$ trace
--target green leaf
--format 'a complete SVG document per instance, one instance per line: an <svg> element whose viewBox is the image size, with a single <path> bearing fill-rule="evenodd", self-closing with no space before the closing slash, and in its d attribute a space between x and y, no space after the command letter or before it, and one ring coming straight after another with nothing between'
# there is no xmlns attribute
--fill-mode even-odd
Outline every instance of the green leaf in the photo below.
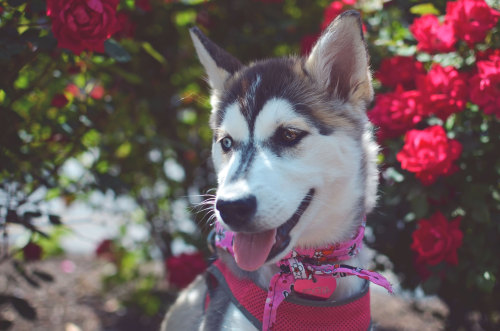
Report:
<svg viewBox="0 0 500 331"><path fill-rule="evenodd" d="M426 216L428 212L429 208L428 200L426 195L420 195L415 197L410 201L412 209L412 210L415 214L416 219L420 219Z"/></svg>
<svg viewBox="0 0 500 331"><path fill-rule="evenodd" d="M117 42L113 39L109 39L104 42L105 52L111 57L117 61L122 63L131 61L131 57L129 53Z"/></svg>
<svg viewBox="0 0 500 331"><path fill-rule="evenodd" d="M438 9L434 7L435 6L431 3L423 3L414 6L410 8L410 12L413 14L418 15L423 15L430 14L439 15L440 13Z"/></svg>
<svg viewBox="0 0 500 331"><path fill-rule="evenodd" d="M160 63L162 64L166 63L166 61L164 57L157 51L154 49L152 45L148 42L143 42L142 45L143 49L152 57Z"/></svg>
<svg viewBox="0 0 500 331"><path fill-rule="evenodd" d="M437 292L441 285L441 280L438 276L432 275L434 276L429 277L426 281L422 283L422 288L426 294L434 294Z"/></svg>
<svg viewBox="0 0 500 331"><path fill-rule="evenodd" d="M176 14L175 19L177 26L186 26L192 24L194 24L196 20L197 14L195 10L185 10L187 11L183 11Z"/></svg>

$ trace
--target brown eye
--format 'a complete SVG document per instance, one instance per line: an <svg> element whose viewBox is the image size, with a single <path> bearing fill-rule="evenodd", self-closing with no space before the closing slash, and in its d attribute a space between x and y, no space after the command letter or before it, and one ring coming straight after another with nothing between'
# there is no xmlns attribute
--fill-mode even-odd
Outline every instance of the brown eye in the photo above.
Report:
<svg viewBox="0 0 500 331"><path fill-rule="evenodd" d="M300 142L308 133L308 132L291 127L280 127L276 132L273 139L276 143L282 146L290 147L294 146Z"/></svg>
<svg viewBox="0 0 500 331"><path fill-rule="evenodd" d="M284 142L290 143L294 141L298 138L299 134L299 132L298 130L290 129L283 129L281 133L282 138Z"/></svg>

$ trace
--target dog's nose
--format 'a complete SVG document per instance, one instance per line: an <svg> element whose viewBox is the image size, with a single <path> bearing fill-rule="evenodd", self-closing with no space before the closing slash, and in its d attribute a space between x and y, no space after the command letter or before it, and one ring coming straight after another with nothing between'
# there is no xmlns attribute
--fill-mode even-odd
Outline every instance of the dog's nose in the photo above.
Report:
<svg viewBox="0 0 500 331"><path fill-rule="evenodd" d="M224 222L230 226L237 228L246 224L252 219L256 211L257 206L257 202L255 196L251 195L240 199L232 200L228 200L218 199L216 203L216 208L219 212Z"/></svg>

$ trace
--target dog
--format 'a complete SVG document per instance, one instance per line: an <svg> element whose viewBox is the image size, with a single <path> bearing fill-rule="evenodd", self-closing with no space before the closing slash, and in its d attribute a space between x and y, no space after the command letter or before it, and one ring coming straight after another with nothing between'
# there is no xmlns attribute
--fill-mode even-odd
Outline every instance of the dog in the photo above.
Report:
<svg viewBox="0 0 500 331"><path fill-rule="evenodd" d="M278 326L280 320L292 321L297 315L314 314L313 309L301 314L301 307L321 306L324 310L328 304L348 303L367 292L367 281L380 278L358 273L370 261L370 254L361 247L363 224L366 215L374 208L377 198L378 172L376 159L378 151L365 110L374 97L368 56L359 12L347 11L337 17L319 38L309 55L262 60L245 65L211 41L196 26L190 32L197 54L206 71L211 89L211 127L213 131L212 158L217 175L218 187L213 207L217 225L216 237L221 244L230 233L229 244L217 246L217 271L200 276L182 292L167 314L162 325L162 330L202 330L319 329L319 325L301 319L298 323L313 324ZM353 321L340 321L343 316L329 317L330 313L322 313L331 327L326 329L368 329L372 324L352 325ZM339 260L343 264L331 264L328 272L324 267L332 252L342 250L342 243L354 241ZM251 296L261 291L262 304L246 304L234 299L244 293ZM320 278L326 282L324 287L308 288L299 293L298 280L317 285ZM279 305L298 307L299 311L284 318ZM300 260L299 248L315 250L309 258ZM241 284L231 295L227 290L235 284ZM248 311L257 311L257 318ZM228 274L231 279L224 279L223 274Z"/></svg>

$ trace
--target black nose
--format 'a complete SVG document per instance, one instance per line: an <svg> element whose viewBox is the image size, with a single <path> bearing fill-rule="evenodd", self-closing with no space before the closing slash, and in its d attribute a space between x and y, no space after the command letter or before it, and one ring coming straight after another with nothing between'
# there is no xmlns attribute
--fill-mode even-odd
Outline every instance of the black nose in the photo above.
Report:
<svg viewBox="0 0 500 331"><path fill-rule="evenodd" d="M255 214L257 206L257 202L255 196L251 195L240 199L232 200L228 200L218 199L216 203L216 209L219 211L220 215L225 223L235 228L241 227L250 222Z"/></svg>

